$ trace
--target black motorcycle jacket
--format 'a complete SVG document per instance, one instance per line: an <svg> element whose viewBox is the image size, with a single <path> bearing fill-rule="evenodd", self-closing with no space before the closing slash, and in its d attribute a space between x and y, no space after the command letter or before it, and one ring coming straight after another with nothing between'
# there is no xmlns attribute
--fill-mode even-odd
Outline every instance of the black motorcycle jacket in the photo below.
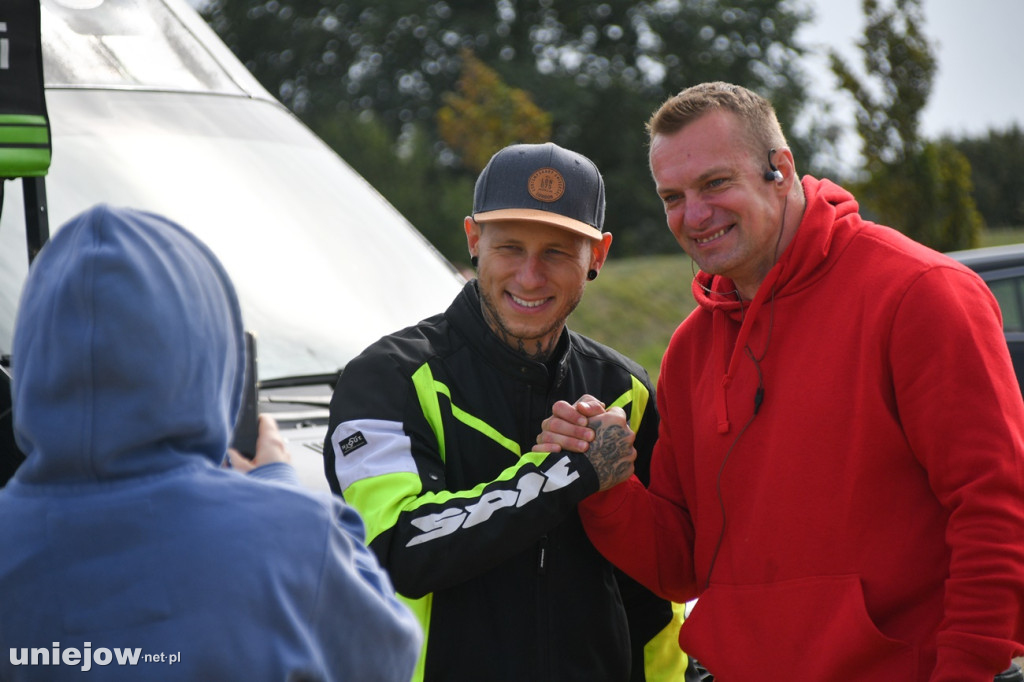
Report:
<svg viewBox="0 0 1024 682"><path fill-rule="evenodd" d="M625 411L636 434L636 473L645 481L659 422L649 376L641 366L609 348L566 329L549 363L531 361L504 344L490 331L482 315L476 281L470 281L445 312L375 342L345 368L334 391L324 452L326 474L331 486L363 515L368 542L390 575L396 590L420 619L426 640L414 680L550 682L683 679L687 662L677 643L682 611L623 576L588 541L576 511L577 502L599 489L596 473L584 454L530 452L555 400L574 401L586 392Z"/></svg>

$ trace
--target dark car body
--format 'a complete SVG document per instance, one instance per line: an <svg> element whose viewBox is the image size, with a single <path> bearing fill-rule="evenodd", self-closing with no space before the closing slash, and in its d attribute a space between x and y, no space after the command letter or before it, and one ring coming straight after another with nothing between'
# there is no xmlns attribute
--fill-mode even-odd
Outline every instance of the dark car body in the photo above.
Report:
<svg viewBox="0 0 1024 682"><path fill-rule="evenodd" d="M1004 332L1019 385L1024 386L1024 243L999 246L987 247L951 252L946 254L977 272L988 285L997 299L1002 313Z"/></svg>

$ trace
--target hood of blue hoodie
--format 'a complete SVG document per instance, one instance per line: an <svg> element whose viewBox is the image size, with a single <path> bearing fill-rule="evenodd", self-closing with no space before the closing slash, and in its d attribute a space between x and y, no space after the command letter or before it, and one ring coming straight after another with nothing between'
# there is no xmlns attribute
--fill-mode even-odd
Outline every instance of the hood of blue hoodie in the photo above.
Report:
<svg viewBox="0 0 1024 682"><path fill-rule="evenodd" d="M16 440L27 457L14 478L21 483L84 483L148 475L202 460L221 463L241 401L244 366L244 346L240 308L235 291L223 267L207 246L181 227L158 215L100 204L75 217L58 230L35 259L22 294L12 349L12 389Z"/></svg>

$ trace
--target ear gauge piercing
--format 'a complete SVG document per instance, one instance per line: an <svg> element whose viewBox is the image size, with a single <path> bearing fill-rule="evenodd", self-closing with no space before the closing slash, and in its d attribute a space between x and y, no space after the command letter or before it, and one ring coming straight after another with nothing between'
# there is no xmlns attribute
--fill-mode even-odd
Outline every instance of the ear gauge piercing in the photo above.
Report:
<svg viewBox="0 0 1024 682"><path fill-rule="evenodd" d="M478 257L474 255L474 256L471 257L471 264L474 268L478 267Z"/></svg>
<svg viewBox="0 0 1024 682"><path fill-rule="evenodd" d="M598 275L598 271L595 269L590 269L587 274L587 280L592 281L596 279Z"/></svg>

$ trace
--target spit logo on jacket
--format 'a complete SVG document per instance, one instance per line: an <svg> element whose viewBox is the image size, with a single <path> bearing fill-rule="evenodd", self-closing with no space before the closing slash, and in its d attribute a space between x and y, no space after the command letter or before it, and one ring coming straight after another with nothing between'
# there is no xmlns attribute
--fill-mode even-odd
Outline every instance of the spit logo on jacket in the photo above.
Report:
<svg viewBox="0 0 1024 682"><path fill-rule="evenodd" d="M437 513L414 519L410 522L423 532L410 540L405 546L409 547L449 535L461 528L469 528L485 522L497 511L504 508L513 507L519 508L538 498L540 494L561 489L579 478L579 474L569 468L570 458L566 455L544 473L534 471L524 475L516 483L516 489L490 491L464 507L452 507Z"/></svg>

